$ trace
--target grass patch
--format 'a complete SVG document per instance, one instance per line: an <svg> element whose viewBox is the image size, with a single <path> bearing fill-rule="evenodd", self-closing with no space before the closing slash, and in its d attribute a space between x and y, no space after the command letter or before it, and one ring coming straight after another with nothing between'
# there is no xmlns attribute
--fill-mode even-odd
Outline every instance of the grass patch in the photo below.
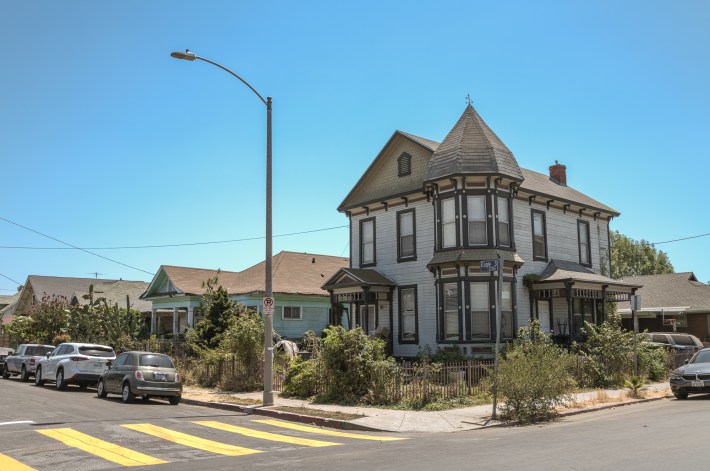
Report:
<svg viewBox="0 0 710 471"><path fill-rule="evenodd" d="M364 417L364 415L358 414L352 414L335 411L330 411L301 407L279 406L272 409L280 411L321 418L340 420L348 421Z"/></svg>

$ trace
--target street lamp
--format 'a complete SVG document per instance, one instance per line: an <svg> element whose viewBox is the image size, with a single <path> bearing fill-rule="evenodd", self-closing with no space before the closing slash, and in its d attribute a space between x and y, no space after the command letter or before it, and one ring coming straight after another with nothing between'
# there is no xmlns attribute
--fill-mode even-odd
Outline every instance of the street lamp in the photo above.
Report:
<svg viewBox="0 0 710 471"><path fill-rule="evenodd" d="M197 59L213 65L227 72L239 80L255 93L266 107L267 115L266 183L266 239L265 270L265 293L263 302L265 318L264 345L264 380L263 405L268 406L273 405L273 378L272 374L273 354L273 320L272 265L272 118L272 98L268 95L265 100L252 86L241 77L224 66L205 58L196 55L188 49L184 52L172 52L171 56L177 59L192 61Z"/></svg>

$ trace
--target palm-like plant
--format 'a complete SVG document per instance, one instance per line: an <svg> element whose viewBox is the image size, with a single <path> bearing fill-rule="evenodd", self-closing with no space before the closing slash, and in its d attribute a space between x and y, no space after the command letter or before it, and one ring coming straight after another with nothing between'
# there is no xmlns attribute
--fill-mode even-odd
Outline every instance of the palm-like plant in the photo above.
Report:
<svg viewBox="0 0 710 471"><path fill-rule="evenodd" d="M640 389L644 386L645 382L641 377L637 376L632 376L631 378L626 380L624 386L629 389L632 397L637 398L639 397L639 393Z"/></svg>

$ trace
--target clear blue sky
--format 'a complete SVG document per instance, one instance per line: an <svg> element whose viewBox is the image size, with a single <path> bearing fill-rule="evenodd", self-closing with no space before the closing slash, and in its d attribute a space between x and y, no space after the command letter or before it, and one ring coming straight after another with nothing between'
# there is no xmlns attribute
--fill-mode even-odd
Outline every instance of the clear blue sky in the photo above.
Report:
<svg viewBox="0 0 710 471"><path fill-rule="evenodd" d="M710 233L707 186L710 172L710 3L704 0L662 1L529 2L451 1L420 2L122 1L1 1L0 6L0 153L1 165L0 216L79 247L155 245L263 237L264 233L265 109L257 97L231 76L205 63L174 60L168 53L186 48L233 69L274 102L274 235L347 225L347 218L335 209L396 129L441 141L463 111L469 93L477 110L514 153L521 166L544 173L556 159L567 165L568 184L623 213L611 226L632 238L655 242ZM93 250L145 273L76 250L0 249L0 274L23 283L29 274L84 277L98 271L101 277L149 280L161 264L241 270L264 259L264 239L236 243L173 248ZM348 256L348 230L340 229L274 239L274 253L284 250ZM668 253L677 271L694 271L702 281L710 281L710 236L657 246ZM0 220L0 246L63 247L57 242ZM10 294L16 284L0 276L0 294Z"/></svg>

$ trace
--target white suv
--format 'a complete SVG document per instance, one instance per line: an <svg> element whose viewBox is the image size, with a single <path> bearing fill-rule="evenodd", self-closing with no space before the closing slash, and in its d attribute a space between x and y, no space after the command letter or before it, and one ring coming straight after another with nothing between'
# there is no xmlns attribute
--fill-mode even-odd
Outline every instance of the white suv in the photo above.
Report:
<svg viewBox="0 0 710 471"><path fill-rule="evenodd" d="M114 350L110 346L81 343L62 343L44 358L37 363L35 375L35 386L43 386L46 381L55 382L57 389L62 390L66 388L68 384L77 384L82 388L95 384L107 366L107 362L114 360L116 356Z"/></svg>

